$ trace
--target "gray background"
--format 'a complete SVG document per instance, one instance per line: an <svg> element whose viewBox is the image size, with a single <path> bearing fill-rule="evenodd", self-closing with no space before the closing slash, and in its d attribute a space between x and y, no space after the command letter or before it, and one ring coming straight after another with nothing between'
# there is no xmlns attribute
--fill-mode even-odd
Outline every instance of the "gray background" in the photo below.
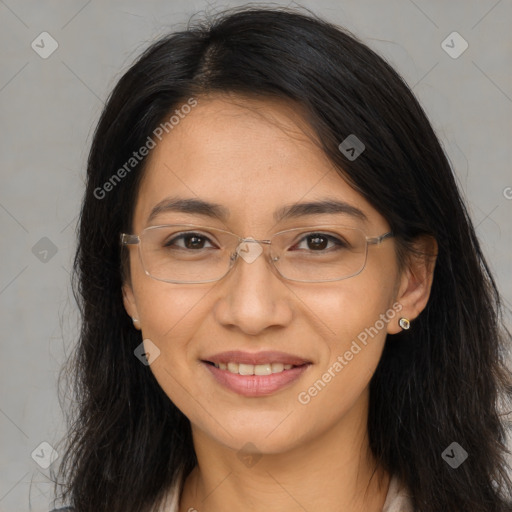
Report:
<svg viewBox="0 0 512 512"><path fill-rule="evenodd" d="M64 417L57 399L57 375L76 338L78 318L68 283L75 241L74 232L84 181L84 167L93 129L108 93L135 56L152 41L169 30L184 28L191 14L239 5L247 2L163 1L31 1L0 0L0 105L2 129L0 146L1 176L0 201L0 311L2 322L0 389L0 511L47 510L52 495L47 470L35 463L50 454L47 447L38 448L43 441L55 446L64 434ZM481 240L507 304L512 303L512 228L511 117L512 111L511 38L512 6L511 0L438 0L346 1L326 0L315 2L305 0L300 4L354 32L393 64L413 88L429 116L451 160ZM58 42L58 49L45 60L30 45L45 30ZM455 30L470 44L458 58L452 58L440 44ZM460 42L448 40L454 51L461 49Z"/></svg>

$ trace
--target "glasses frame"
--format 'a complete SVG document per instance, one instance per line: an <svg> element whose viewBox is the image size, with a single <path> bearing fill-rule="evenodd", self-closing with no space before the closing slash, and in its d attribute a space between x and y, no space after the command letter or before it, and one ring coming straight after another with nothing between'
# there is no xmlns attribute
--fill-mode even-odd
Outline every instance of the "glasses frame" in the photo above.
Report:
<svg viewBox="0 0 512 512"><path fill-rule="evenodd" d="M368 246L373 245L378 245L388 238L394 237L394 233L390 231L377 236L368 237L362 229L341 224L330 224L291 228L274 233L270 239L257 240L251 237L247 238L241 237L235 233L223 229L201 225L183 223L185 224L164 224L145 227L139 235L123 233L120 234L120 241L122 245L129 246L137 245L140 261L145 274L151 278L162 282L178 284L200 284L219 281L225 277L234 267L236 262L239 258L239 250L242 243L255 243L264 244L263 247L272 245L272 239L277 235L291 231L306 230L313 232L319 228L338 227L360 231L365 237L366 242L364 263L361 269L357 272L348 276L334 279L314 280L302 280L294 279L284 276L276 266L275 263L279 258L268 258L272 268L277 272L280 277L289 281L312 283L341 281L359 275L366 267L368 251ZM152 275L147 271L142 254L142 238L145 232L154 229L165 227L187 227L194 228L198 230L211 230L226 233L239 239L234 252L230 258L230 264L227 270L221 277L214 279L198 281L181 281L158 278Z"/></svg>

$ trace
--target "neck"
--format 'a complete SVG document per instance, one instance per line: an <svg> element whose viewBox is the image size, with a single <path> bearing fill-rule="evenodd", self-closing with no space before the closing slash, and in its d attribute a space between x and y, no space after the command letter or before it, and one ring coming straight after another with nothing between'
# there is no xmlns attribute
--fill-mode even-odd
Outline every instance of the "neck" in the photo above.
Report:
<svg viewBox="0 0 512 512"><path fill-rule="evenodd" d="M283 512L295 512L299 510L338 510L346 512L381 512L388 490L390 479L388 474L378 467L370 452L366 430L366 414L362 422L360 414L354 414L308 442L299 442L288 451L277 453L266 453L251 459L240 458L238 452L216 442L203 432L193 428L193 435L198 464L186 479L180 502L180 512L195 510L199 512L221 512L227 508L249 512L265 510L279 510Z"/></svg>

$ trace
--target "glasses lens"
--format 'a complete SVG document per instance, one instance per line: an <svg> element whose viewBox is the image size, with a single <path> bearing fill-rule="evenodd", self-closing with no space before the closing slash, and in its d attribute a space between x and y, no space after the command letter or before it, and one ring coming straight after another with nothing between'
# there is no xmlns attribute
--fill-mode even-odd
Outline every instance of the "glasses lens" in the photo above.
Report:
<svg viewBox="0 0 512 512"><path fill-rule="evenodd" d="M235 236L223 232L210 229L180 225L171 226L156 226L148 228L143 232L141 246L141 255L144 268L149 275L157 279L165 281L188 282L203 282L220 279L229 269L230 263L230 255L237 240Z"/></svg>
<svg viewBox="0 0 512 512"><path fill-rule="evenodd" d="M351 277L361 272L366 262L367 246L365 233L356 228L333 226L324 226L310 230L300 228L291 230L275 235L272 240L273 256L276 267L283 277L293 280L317 282L322 281L332 281Z"/></svg>

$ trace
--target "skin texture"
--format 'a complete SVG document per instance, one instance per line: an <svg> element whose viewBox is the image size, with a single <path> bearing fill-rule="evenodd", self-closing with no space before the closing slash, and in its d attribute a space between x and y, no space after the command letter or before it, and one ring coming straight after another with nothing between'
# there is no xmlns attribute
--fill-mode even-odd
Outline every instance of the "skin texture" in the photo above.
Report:
<svg viewBox="0 0 512 512"><path fill-rule="evenodd" d="M143 340L149 338L162 352L149 367L167 395L191 421L194 444L199 463L186 481L180 503L180 511L219 512L229 503L231 509L296 511L307 510L381 511L388 490L389 475L377 468L369 452L366 425L369 398L368 385L381 355L387 334L399 333L398 317L416 318L427 303L434 265L423 260L414 260L400 273L394 238L369 248L366 268L356 277L328 283L301 283L284 280L273 271L263 254L250 264L240 259L230 273L217 283L175 284L157 281L145 275L135 246L130 247L130 281L123 286L126 313L135 318ZM216 95L198 98L198 104L151 152L135 208L133 232L139 235L153 206L166 197L200 198L221 204L231 211L226 223L199 215L165 212L150 224L191 223L226 229L242 236L266 239L279 230L325 223L339 223L362 228L369 237L390 231L387 221L339 176L319 148L307 137L308 129L293 107L282 102ZM219 385L200 360L226 350L260 351L277 350L299 356L313 363L298 380L268 397L243 397ZM301 404L296 397L324 374L350 347L353 340L397 302L403 309L307 404ZM367 215L367 223L347 215L316 215L275 224L272 212L285 204L334 197L358 207ZM241 460L239 450L251 442L259 460L249 467Z"/></svg>

